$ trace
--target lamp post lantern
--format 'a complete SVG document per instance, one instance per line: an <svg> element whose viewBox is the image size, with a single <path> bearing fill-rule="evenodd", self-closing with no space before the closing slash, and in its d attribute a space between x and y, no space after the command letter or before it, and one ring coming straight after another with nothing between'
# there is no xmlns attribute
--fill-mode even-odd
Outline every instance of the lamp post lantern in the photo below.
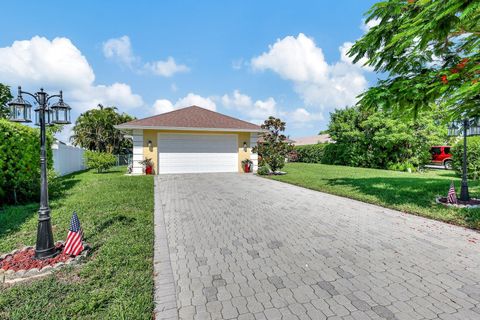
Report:
<svg viewBox="0 0 480 320"><path fill-rule="evenodd" d="M38 221L36 247L35 250L35 258L40 259L44 259L52 257L56 255L55 245L53 237L48 196L47 165L46 132L46 126L56 124L70 124L70 108L67 104L63 102L63 96L62 91L56 95L49 95L42 89L34 94L24 91L18 86L18 97L8 104L10 108L10 121L19 122L31 122L31 110L32 106L27 101L23 99L23 94L32 97L39 107L35 109L36 119L36 125L40 125L40 204ZM49 101L53 98L59 98L58 102L50 106Z"/></svg>
<svg viewBox="0 0 480 320"><path fill-rule="evenodd" d="M472 119L465 116L463 120L459 121L455 121L450 124L448 128L448 134L451 136L459 136L459 130L462 129L463 139L462 167L462 176L460 198L461 201L469 201L470 199L468 184L467 169L467 137L469 136L480 135L480 122L478 118L474 118Z"/></svg>

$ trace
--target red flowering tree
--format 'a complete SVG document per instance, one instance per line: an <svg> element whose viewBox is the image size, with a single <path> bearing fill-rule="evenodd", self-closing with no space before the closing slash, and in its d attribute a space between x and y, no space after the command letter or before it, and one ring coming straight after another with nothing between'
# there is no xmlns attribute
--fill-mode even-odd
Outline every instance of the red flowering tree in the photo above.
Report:
<svg viewBox="0 0 480 320"><path fill-rule="evenodd" d="M458 118L462 115L475 116L480 115L480 2L472 0L451 0L445 1L423 0L387 0L375 4L367 13L367 21L378 21L378 25L374 26L360 39L354 44L349 53L356 62L363 58L367 58L367 65L372 66L377 72L387 73L387 78L380 81L360 96L359 104L364 107L374 109L391 109L401 112L415 114L422 109L429 109L434 102L445 107L452 118Z"/></svg>

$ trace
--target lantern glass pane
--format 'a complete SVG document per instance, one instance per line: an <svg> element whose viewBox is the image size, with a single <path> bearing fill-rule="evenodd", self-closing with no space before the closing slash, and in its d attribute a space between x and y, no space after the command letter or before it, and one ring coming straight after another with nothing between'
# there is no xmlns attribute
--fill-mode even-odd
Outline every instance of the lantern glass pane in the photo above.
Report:
<svg viewBox="0 0 480 320"><path fill-rule="evenodd" d="M31 106L28 106L26 109L26 120L28 120L28 122L31 122L32 117L31 112L31 108L32 110Z"/></svg>
<svg viewBox="0 0 480 320"><path fill-rule="evenodd" d="M10 120L15 121L17 120L16 115L17 117L16 106L17 105L12 104L10 106Z"/></svg>
<svg viewBox="0 0 480 320"><path fill-rule="evenodd" d="M16 111L15 118L21 121L23 121L25 119L24 114L24 106L20 105L17 105L16 107Z"/></svg>
<svg viewBox="0 0 480 320"><path fill-rule="evenodd" d="M35 109L37 110L34 110L35 116L35 125L39 126L40 124L40 113L39 109Z"/></svg>

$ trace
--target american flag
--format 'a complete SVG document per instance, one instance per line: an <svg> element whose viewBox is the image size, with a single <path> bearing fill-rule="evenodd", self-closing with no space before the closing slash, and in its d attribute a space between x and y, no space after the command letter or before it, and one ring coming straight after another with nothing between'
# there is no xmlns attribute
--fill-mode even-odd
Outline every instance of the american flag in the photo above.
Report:
<svg viewBox="0 0 480 320"><path fill-rule="evenodd" d="M72 216L70 226L65 245L64 253L75 256L82 252L84 248L82 244L83 234L77 214L74 212Z"/></svg>
<svg viewBox="0 0 480 320"><path fill-rule="evenodd" d="M451 185L448 194L447 199L447 203L452 204L457 204L457 199L456 195L455 188L453 181L452 180Z"/></svg>

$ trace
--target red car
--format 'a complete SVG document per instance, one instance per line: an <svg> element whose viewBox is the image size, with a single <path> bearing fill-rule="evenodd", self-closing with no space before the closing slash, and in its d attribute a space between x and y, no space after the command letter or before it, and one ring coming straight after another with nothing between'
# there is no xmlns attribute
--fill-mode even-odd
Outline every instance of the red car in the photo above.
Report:
<svg viewBox="0 0 480 320"><path fill-rule="evenodd" d="M432 163L438 165L442 165L447 169L452 169L452 160L451 147L449 146L435 146L431 147L430 152L432 155Z"/></svg>

